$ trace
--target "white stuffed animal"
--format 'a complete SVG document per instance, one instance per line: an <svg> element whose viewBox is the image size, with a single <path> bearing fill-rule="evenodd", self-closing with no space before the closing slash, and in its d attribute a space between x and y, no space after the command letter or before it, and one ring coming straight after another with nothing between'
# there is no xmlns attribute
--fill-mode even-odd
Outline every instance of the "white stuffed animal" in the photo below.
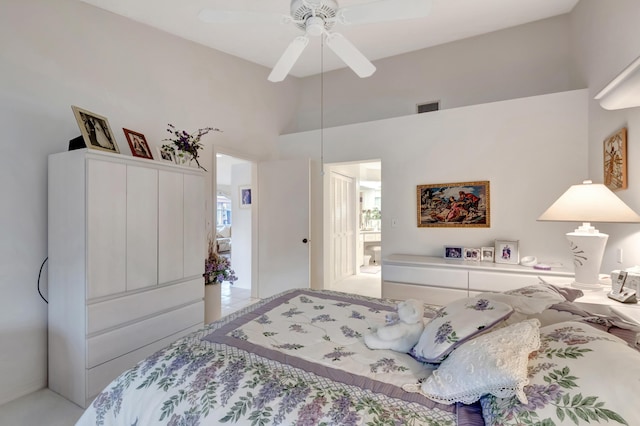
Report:
<svg viewBox="0 0 640 426"><path fill-rule="evenodd" d="M371 333L364 335L365 344L371 349L388 349L403 353L408 353L418 341L423 331L424 327L423 317L424 311L424 307L423 303L417 300L411 299L397 303L397 316L391 318L387 316L387 324L381 327L371 327Z"/></svg>

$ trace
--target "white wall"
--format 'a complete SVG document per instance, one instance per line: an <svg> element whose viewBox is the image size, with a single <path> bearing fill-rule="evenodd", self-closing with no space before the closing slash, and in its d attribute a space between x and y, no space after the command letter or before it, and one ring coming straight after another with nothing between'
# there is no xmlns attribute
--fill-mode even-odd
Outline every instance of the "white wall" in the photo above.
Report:
<svg viewBox="0 0 640 426"><path fill-rule="evenodd" d="M616 111L609 111L602 109L593 97L620 72L640 55L640 28L638 24L640 15L640 3L636 0L618 0L614 2L605 2L597 0L581 0L571 15L571 23L574 52L582 77L589 85L588 155L589 177L596 182L603 182L603 142L605 138L624 126L628 127L628 188L615 193L637 212L640 212L640 174L637 169L640 162L640 107ZM625 268L640 264L640 224L598 224L598 229L610 235L601 270L605 273L613 269ZM616 260L616 249L623 249L623 263L619 264Z"/></svg>
<svg viewBox="0 0 640 426"><path fill-rule="evenodd" d="M0 182L3 201L0 213L0 404L45 386L47 375L47 306L36 290L37 271L46 256L47 214L47 155L67 150L68 140L81 134L69 106L76 105L107 117L123 155L131 155L122 127L142 132L153 147L166 137L167 122L191 131L206 126L220 127L224 132L204 136L203 167L212 170L212 143L261 158L272 151L277 136L291 116L295 104L297 79L290 79L278 85L267 82L268 69L166 34L75 0L3 0L0 4L0 146ZM45 265L42 284L46 298L47 269ZM211 179L207 179L207 194L212 194Z"/></svg>
<svg viewBox="0 0 640 426"><path fill-rule="evenodd" d="M430 113L324 129L324 160L328 163L355 161L378 157L382 164L382 219L383 257L393 253L402 253L441 256L443 244L451 244L476 247L491 245L495 239L520 240L520 254L537 256L543 262L572 266L562 224L537 222L537 218L569 185L581 182L587 174L587 90L573 91L458 108ZM474 181L489 180L491 197L491 228L417 228L416 186L422 184ZM312 157L312 260L316 262L312 267L312 286L321 286L322 220L321 209L313 207L322 205L322 179L320 173L319 130L281 136L280 141L280 154L283 158ZM391 228L391 219L397 219L397 227Z"/></svg>
<svg viewBox="0 0 640 426"><path fill-rule="evenodd" d="M418 103L440 100L443 109L584 88L585 83L574 68L568 14L544 20L385 59L375 61L377 70L370 78L360 79L348 68L324 74L324 126L329 127L414 114ZM300 103L297 109L297 119L288 125L286 131L292 133L320 128L320 75L303 79Z"/></svg>

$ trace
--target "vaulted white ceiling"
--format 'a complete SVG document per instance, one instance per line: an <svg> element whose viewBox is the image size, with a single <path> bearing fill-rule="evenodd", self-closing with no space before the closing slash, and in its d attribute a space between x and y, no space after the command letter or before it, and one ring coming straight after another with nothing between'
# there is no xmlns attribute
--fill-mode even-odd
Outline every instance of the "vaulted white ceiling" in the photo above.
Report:
<svg viewBox="0 0 640 426"><path fill-rule="evenodd" d="M427 18L353 26L336 25L333 30L345 36L371 61L425 48L567 13L577 4L578 0L433 0L433 5ZM267 67L272 68L290 42L303 32L291 24L269 23L247 23L209 24L201 21L197 16L202 9L235 10L247 10L257 12L289 14L290 0L79 0L161 30ZM318 38L313 38L292 70L291 75L303 77L346 67L330 50L326 49L321 62L321 46ZM337 0L340 7L370 2L372 0Z"/></svg>

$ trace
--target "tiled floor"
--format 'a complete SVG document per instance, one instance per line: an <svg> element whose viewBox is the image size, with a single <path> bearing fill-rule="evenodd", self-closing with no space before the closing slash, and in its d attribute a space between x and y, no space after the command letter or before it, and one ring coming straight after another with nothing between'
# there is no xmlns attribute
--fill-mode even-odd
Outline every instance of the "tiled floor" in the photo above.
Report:
<svg viewBox="0 0 640 426"><path fill-rule="evenodd" d="M74 424L83 412L81 408L70 402L48 389L43 389L8 403L0 406L0 426L8 425L17 426L70 426ZM362 273L351 277L335 284L331 290L346 292L379 298L381 294L381 283L380 272L374 274L370 273ZM221 305L222 315L226 315L258 301L259 300L251 297L251 291L224 283L221 289Z"/></svg>

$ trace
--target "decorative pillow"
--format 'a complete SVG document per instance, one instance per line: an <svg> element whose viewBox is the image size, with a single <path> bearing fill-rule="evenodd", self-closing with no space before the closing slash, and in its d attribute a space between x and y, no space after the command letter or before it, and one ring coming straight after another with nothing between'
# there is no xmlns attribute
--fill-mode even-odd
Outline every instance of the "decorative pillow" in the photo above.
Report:
<svg viewBox="0 0 640 426"><path fill-rule="evenodd" d="M518 313L527 315L539 313L556 303L564 302L566 299L557 291L543 284L537 284L499 293L491 292L482 293L475 297L490 299L502 302L511 306Z"/></svg>
<svg viewBox="0 0 640 426"><path fill-rule="evenodd" d="M513 397L504 398L489 395L480 399L485 420L487 426L536 424L553 425L583 425L604 423L611 425L640 425L640 412L637 405L637 397L640 392L640 352L628 347L625 342L610 334L579 322L569 321L540 328L541 347L529 361L529 385L523 389L529 403L522 403Z"/></svg>
<svg viewBox="0 0 640 426"><path fill-rule="evenodd" d="M565 301L572 302L581 297L585 295L582 290L570 287L558 286L545 281L540 276L539 278L541 281L540 285L548 288L556 292L565 298Z"/></svg>
<svg viewBox="0 0 640 426"><path fill-rule="evenodd" d="M409 353L419 361L429 363L440 363L458 346L477 335L487 331L506 319L514 312L509 305L496 301L479 298L464 298L453 302L439 310L433 319L427 323L423 332L418 342Z"/></svg>
<svg viewBox="0 0 640 426"><path fill-rule="evenodd" d="M482 335L462 345L454 351L450 355L424 382L421 387L421 393L434 401L446 404L458 402L470 404L480 399L483 395L490 394L500 397L514 397L525 405L527 398L522 388L529 382L527 375L527 367L529 354L540 347L539 330L539 320L533 319L517 323ZM404 390L412 390L406 386Z"/></svg>

